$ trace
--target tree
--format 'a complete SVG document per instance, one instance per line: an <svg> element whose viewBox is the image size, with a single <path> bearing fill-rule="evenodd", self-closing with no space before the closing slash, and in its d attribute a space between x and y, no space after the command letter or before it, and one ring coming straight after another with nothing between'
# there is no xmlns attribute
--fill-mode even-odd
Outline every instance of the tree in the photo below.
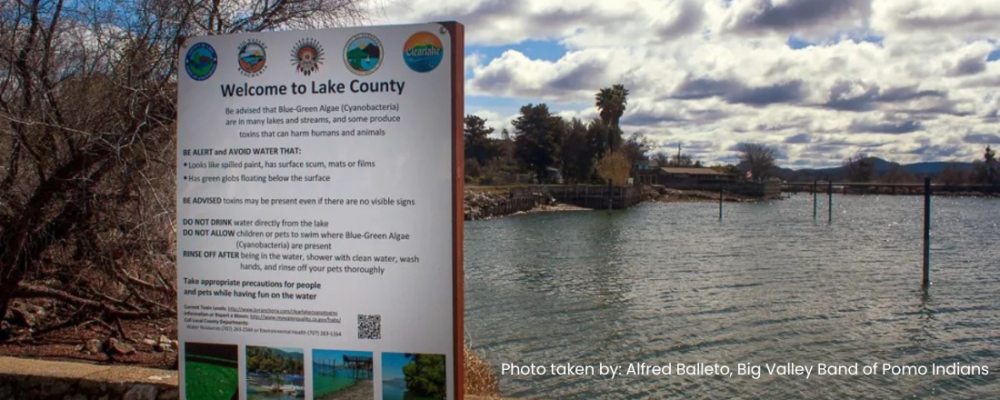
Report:
<svg viewBox="0 0 1000 400"><path fill-rule="evenodd" d="M892 163L886 173L882 176L881 180L886 183L894 184L899 183L910 183L917 182L917 179L914 175L897 163Z"/></svg>
<svg viewBox="0 0 1000 400"><path fill-rule="evenodd" d="M520 116L511 122L515 130L515 159L534 172L540 183L548 180L548 168L555 166L559 158L565 124L560 117L552 115L545 104L533 105L529 104L520 108Z"/></svg>
<svg viewBox="0 0 1000 400"><path fill-rule="evenodd" d="M725 165L720 165L709 167L712 169L719 172L732 176L740 178L744 175L740 169L740 168L736 166L731 164Z"/></svg>
<svg viewBox="0 0 1000 400"><path fill-rule="evenodd" d="M656 162L659 167L666 167L670 165L670 158L664 151L660 151L655 153L652 159Z"/></svg>
<svg viewBox="0 0 1000 400"><path fill-rule="evenodd" d="M632 166L639 162L646 161L650 158L645 154L653 148L653 141L641 133L633 133L627 141L622 145L621 149Z"/></svg>
<svg viewBox="0 0 1000 400"><path fill-rule="evenodd" d="M368 7L360 0L304 0L267 2L147 0L111 3L100 0L35 0L3 3L0 20L0 151L4 156L0 170L0 320L8 314L13 299L49 299L57 302L51 324L35 328L35 333L86 322L115 323L130 319L176 316L174 204L176 167L176 76L186 37L297 28L322 27L361 22Z"/></svg>
<svg viewBox="0 0 1000 400"><path fill-rule="evenodd" d="M875 171L874 158L863 153L859 153L854 156L850 156L843 162L843 168L846 170L847 178L850 182L870 182L874 179Z"/></svg>
<svg viewBox="0 0 1000 400"><path fill-rule="evenodd" d="M572 119L568 124L566 137L561 154L562 165L564 177L570 182L587 182L592 179L599 149L600 142L595 143L591 140L587 126L580 119Z"/></svg>
<svg viewBox="0 0 1000 400"><path fill-rule="evenodd" d="M622 84L616 84L611 87L600 89L595 96L595 105L599 110L600 119L604 126L608 128L607 135L607 145L611 152L619 148L623 140L621 136L620 120L626 109L627 105L627 99L629 92Z"/></svg>
<svg viewBox="0 0 1000 400"><path fill-rule="evenodd" d="M763 180L769 177L771 171L774 167L777 154L776 150L764 144L758 143L741 143L736 146L739 159L754 180Z"/></svg>
<svg viewBox="0 0 1000 400"><path fill-rule="evenodd" d="M629 175L631 166L626 155L621 150L607 154L598 161L597 166L598 174L604 179L609 182L609 185L618 186L624 186L627 182Z"/></svg>
<svg viewBox="0 0 1000 400"><path fill-rule="evenodd" d="M495 128L486 126L487 120L475 115L468 115L465 117L464 138L465 158L475 159L479 165L484 165L499 154L499 148L495 140L489 137L495 130Z"/></svg>
<svg viewBox="0 0 1000 400"><path fill-rule="evenodd" d="M671 159L669 164L674 167L690 167L694 165L694 164L690 156L683 154L674 154Z"/></svg>
<svg viewBox="0 0 1000 400"><path fill-rule="evenodd" d="M616 84L611 87L601 89L595 96L595 105L600 111L600 118L605 126L619 128L619 122L627 106L627 97L629 93L627 89L621 84Z"/></svg>
<svg viewBox="0 0 1000 400"><path fill-rule="evenodd" d="M420 397L439 398L445 398L447 389L445 359L443 355L413 354L408 354L411 361L403 367L404 380L408 391L415 395Z"/></svg>
<svg viewBox="0 0 1000 400"><path fill-rule="evenodd" d="M937 180L942 183L949 186L957 186L969 183L969 172L967 168L964 168L960 162L954 161L949 163L944 167L939 175Z"/></svg>

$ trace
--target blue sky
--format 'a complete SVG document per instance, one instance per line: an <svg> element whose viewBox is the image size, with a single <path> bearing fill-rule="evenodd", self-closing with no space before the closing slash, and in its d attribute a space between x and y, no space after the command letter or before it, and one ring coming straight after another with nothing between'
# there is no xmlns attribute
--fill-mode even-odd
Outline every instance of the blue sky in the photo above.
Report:
<svg viewBox="0 0 1000 400"><path fill-rule="evenodd" d="M382 362L383 380L403 379L404 377L402 370L403 367L410 362L410 358L405 357L405 354L401 353L382 353Z"/></svg>
<svg viewBox="0 0 1000 400"><path fill-rule="evenodd" d="M678 144L696 158L709 163L731 161L733 144L744 141L763 142L781 150L785 164L801 167L830 166L860 152L902 162L951 159L972 161L988 143L1000 147L1000 9L995 0L940 1L928 0L619 0L612 2L593 0L399 0L387 3L373 23L402 23L453 20L466 24L466 111L487 118L500 134L522 105L543 102L564 117L594 118L593 95L599 88L622 82L631 92L623 124L626 134L641 131L666 150L675 151Z"/></svg>

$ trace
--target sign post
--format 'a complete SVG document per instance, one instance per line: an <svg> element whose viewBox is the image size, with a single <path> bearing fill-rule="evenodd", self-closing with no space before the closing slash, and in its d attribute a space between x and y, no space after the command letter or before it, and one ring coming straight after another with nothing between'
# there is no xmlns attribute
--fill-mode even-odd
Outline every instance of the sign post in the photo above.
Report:
<svg viewBox="0 0 1000 400"><path fill-rule="evenodd" d="M456 22L407 25L261 33L187 38L181 49L178 77L177 270L181 399L194 400L213 398L290 398L463 399L463 119L464 27Z"/></svg>

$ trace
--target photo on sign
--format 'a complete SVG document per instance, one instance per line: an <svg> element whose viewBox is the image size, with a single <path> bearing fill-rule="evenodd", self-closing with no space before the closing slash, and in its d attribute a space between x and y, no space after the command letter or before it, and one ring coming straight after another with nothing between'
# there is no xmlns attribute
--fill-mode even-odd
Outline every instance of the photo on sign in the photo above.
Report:
<svg viewBox="0 0 1000 400"><path fill-rule="evenodd" d="M303 349L251 346L246 347L246 358L247 400L290 400L305 398L304 357Z"/></svg>
<svg viewBox="0 0 1000 400"><path fill-rule="evenodd" d="M383 400L442 400L447 398L446 360L444 355L438 354L388 353L382 353L382 384Z"/></svg>
<svg viewBox="0 0 1000 400"><path fill-rule="evenodd" d="M313 395L315 400L349 400L374 399L373 364L373 353L357 351L323 350L317 349L312 351L312 373Z"/></svg>
<svg viewBox="0 0 1000 400"><path fill-rule="evenodd" d="M238 345L198 343L189 342L184 344L185 375L185 392L187 400L235 400L239 398L238 383L239 379L238 356Z"/></svg>

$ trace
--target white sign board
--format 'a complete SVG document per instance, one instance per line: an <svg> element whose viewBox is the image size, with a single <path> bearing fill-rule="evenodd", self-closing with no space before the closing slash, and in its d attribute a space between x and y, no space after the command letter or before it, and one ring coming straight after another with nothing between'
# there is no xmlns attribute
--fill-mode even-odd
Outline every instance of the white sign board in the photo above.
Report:
<svg viewBox="0 0 1000 400"><path fill-rule="evenodd" d="M178 77L177 246L181 397L188 400L325 398L420 399L460 399L462 322L461 229L463 27L455 22L412 25L280 32L187 38L181 49Z"/></svg>

